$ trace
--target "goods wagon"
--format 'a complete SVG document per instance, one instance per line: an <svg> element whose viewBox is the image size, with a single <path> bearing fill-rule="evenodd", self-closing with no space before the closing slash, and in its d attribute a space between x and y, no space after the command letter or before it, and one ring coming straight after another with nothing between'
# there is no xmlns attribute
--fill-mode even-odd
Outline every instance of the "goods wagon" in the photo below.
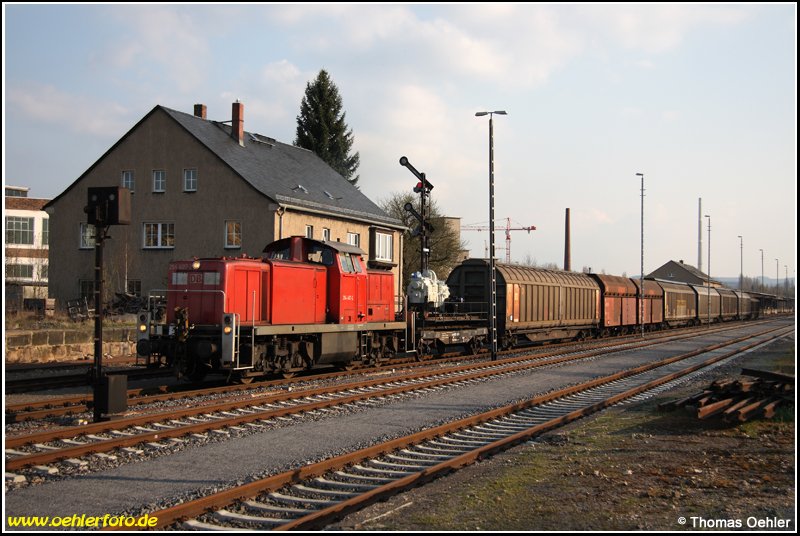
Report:
<svg viewBox="0 0 800 536"><path fill-rule="evenodd" d="M497 320L498 338L502 347L508 347L520 340L532 341L582 338L592 335L600 324L600 286L587 274L547 270L538 268L501 264L497 264ZM451 297L469 302L480 302L487 303L491 296L488 287L489 262L482 259L470 259L455 268L447 279Z"/></svg>

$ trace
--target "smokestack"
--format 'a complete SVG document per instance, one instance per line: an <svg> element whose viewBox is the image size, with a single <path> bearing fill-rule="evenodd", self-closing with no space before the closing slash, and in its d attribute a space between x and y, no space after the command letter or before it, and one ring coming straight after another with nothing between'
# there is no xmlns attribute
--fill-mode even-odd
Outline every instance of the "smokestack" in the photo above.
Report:
<svg viewBox="0 0 800 536"><path fill-rule="evenodd" d="M565 241L564 264L564 271L571 271L571 259L570 218L570 208L566 208L565 221Z"/></svg>
<svg viewBox="0 0 800 536"><path fill-rule="evenodd" d="M194 116L204 119L207 119L207 109L206 105L202 104L195 104L194 107Z"/></svg>
<svg viewBox="0 0 800 536"><path fill-rule="evenodd" d="M238 101L232 104L232 125L231 136L242 146L244 146L244 137L243 120L244 108L243 103Z"/></svg>
<svg viewBox="0 0 800 536"><path fill-rule="evenodd" d="M697 267L698 271L702 272L702 213L702 198L698 198L698 256Z"/></svg>

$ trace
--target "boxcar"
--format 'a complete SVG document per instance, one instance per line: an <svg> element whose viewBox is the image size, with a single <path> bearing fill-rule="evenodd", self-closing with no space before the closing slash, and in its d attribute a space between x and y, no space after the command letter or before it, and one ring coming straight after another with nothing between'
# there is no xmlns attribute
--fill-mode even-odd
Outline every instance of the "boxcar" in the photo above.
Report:
<svg viewBox="0 0 800 536"><path fill-rule="evenodd" d="M600 322L600 287L590 276L581 273L556 271L513 265L497 264L497 321L499 338L502 346L507 347L522 339L531 341L578 338L586 337L596 332ZM470 259L453 269L446 283L450 289L451 299L462 299L467 302L489 302L489 262L482 259Z"/></svg>
<svg viewBox="0 0 800 536"><path fill-rule="evenodd" d="M657 282L663 290L664 320L670 327L693 325L698 323L697 314L697 293L686 283L669 282L657 280Z"/></svg>
<svg viewBox="0 0 800 536"><path fill-rule="evenodd" d="M590 277L595 280L600 287L602 295L600 325L603 335L624 333L632 329L637 323L637 305L638 287L628 278L617 276L591 273Z"/></svg>
<svg viewBox="0 0 800 536"><path fill-rule="evenodd" d="M697 316L700 323L711 323L720 321L721 311L721 302L720 295L717 288L699 285L690 285L697 294Z"/></svg>
<svg viewBox="0 0 800 536"><path fill-rule="evenodd" d="M736 319L738 317L739 311L738 297L733 290L725 288L720 288L716 289L719 293L721 310L719 315L722 321L727 321Z"/></svg>
<svg viewBox="0 0 800 536"><path fill-rule="evenodd" d="M664 292L657 282L652 280L644 280L644 286L643 301L640 308L639 313L640 322L643 322L648 330L660 328L664 321ZM639 280L633 280L638 292L640 285Z"/></svg>

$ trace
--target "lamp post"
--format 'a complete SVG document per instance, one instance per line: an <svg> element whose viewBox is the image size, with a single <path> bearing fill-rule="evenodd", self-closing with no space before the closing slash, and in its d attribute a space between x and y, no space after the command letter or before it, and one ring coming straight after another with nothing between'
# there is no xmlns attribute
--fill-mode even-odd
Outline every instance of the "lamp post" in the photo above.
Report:
<svg viewBox="0 0 800 536"><path fill-rule="evenodd" d="M777 298L779 287L779 261L776 257L775 262L776 260L776 296Z"/></svg>
<svg viewBox="0 0 800 536"><path fill-rule="evenodd" d="M743 238L741 235L737 235L740 240L740 283L739 288L740 286L740 291L743 291Z"/></svg>
<svg viewBox="0 0 800 536"><path fill-rule="evenodd" d="M494 234L495 222L494 213L495 209L494 194L493 131L493 115L507 115L507 111L482 111L475 114L476 117L489 115L489 213L490 255L490 272L489 276L490 298L491 296L489 316L491 352L491 360L497 360L497 296L496 273L495 248L495 238Z"/></svg>
<svg viewBox="0 0 800 536"><path fill-rule="evenodd" d="M764 250L760 248L761 256L761 292L764 292Z"/></svg>
<svg viewBox="0 0 800 536"><path fill-rule="evenodd" d="M641 327L641 334L644 338L644 294L643 290L644 252L644 173L636 173L637 176L641 177L641 226L640 224L641 232L640 278L639 301L639 320Z"/></svg>
<svg viewBox="0 0 800 536"><path fill-rule="evenodd" d="M711 269L710 270L711 263L710 261L711 257L711 239L710 241L711 233L711 220L710 215L705 215L706 218L708 218L708 263L707 286L707 315L708 329L711 325L710 309L711 301L710 295L711 281L710 277Z"/></svg>

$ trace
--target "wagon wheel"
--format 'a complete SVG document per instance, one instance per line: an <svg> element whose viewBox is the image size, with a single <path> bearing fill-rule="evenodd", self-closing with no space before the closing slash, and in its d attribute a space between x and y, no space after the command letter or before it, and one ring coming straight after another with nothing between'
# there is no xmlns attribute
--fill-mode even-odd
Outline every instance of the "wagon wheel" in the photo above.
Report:
<svg viewBox="0 0 800 536"><path fill-rule="evenodd" d="M479 351L480 347L480 345L477 340L476 338L472 338L468 343L466 346L467 352L471 355L477 355Z"/></svg>

